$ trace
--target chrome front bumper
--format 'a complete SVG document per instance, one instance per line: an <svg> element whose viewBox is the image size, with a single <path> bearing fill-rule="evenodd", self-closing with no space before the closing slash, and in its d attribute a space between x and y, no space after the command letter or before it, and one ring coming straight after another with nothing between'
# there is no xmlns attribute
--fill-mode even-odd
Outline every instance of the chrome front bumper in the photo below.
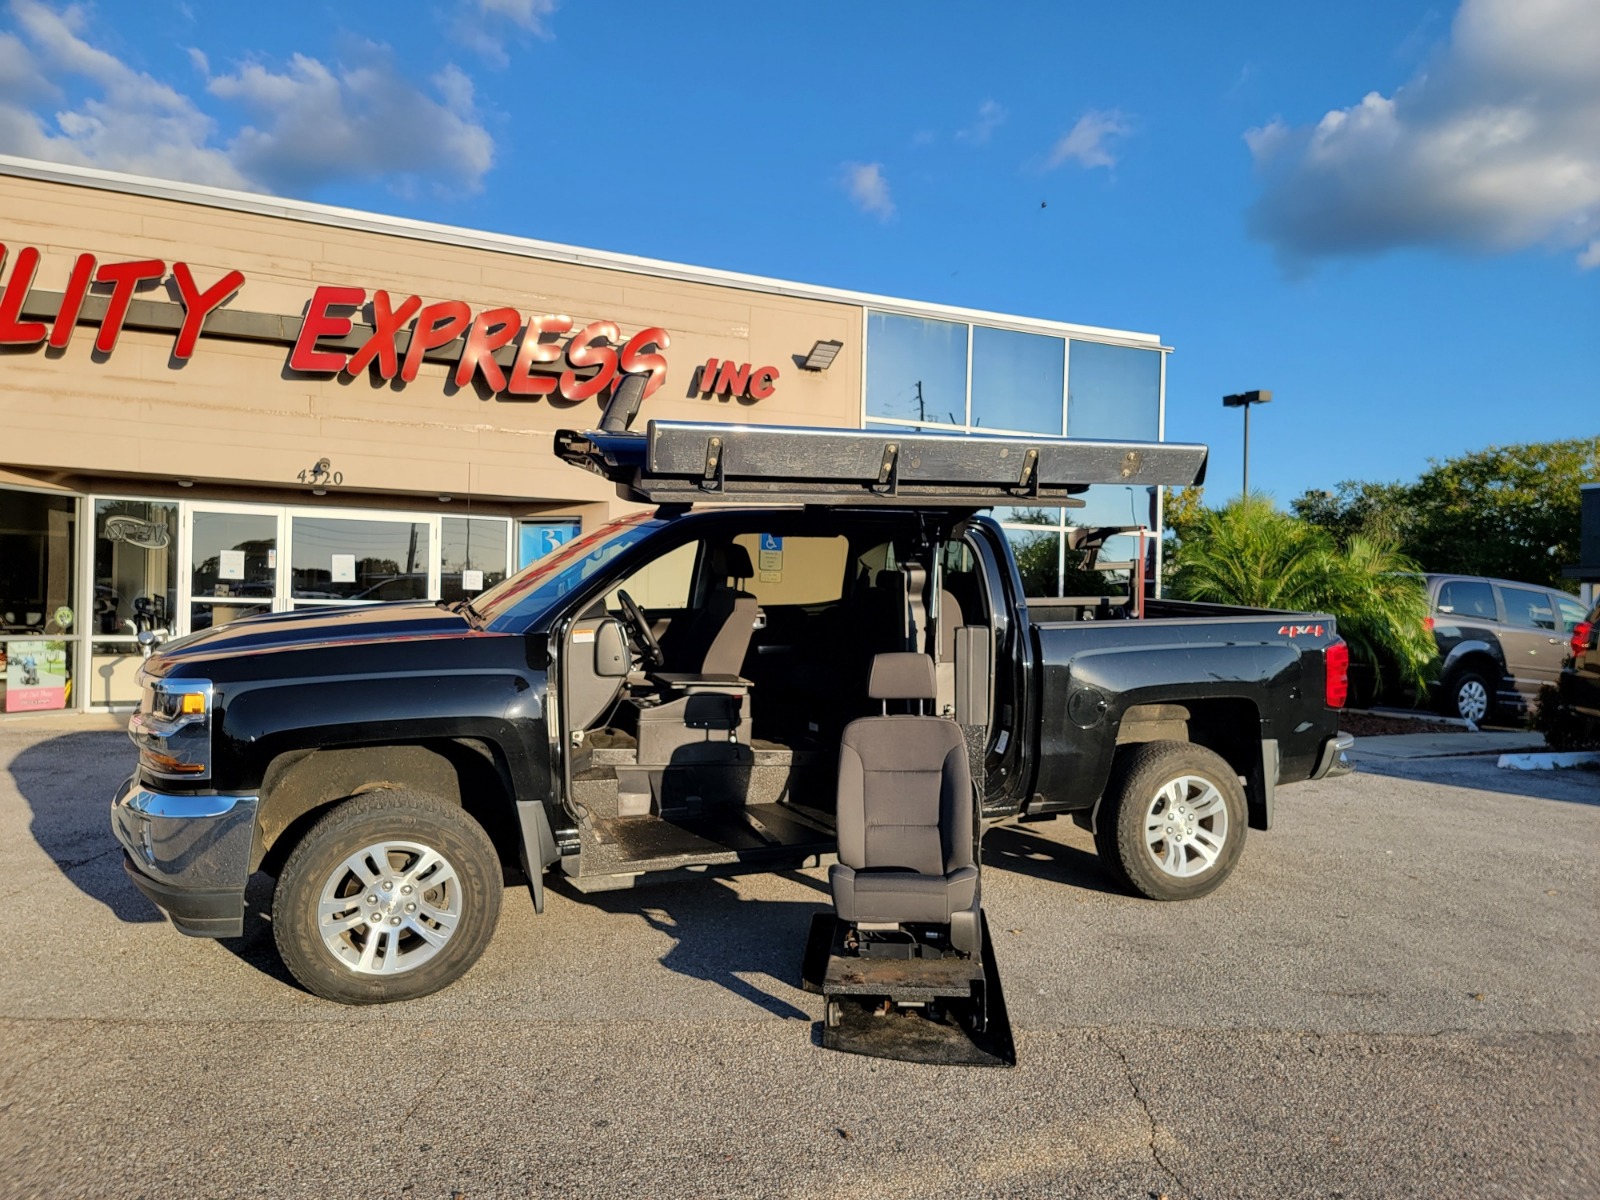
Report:
<svg viewBox="0 0 1600 1200"><path fill-rule="evenodd" d="M112 830L125 851L125 868L140 891L168 914L179 931L192 936L230 937L242 935L245 884L248 879L258 796L172 795L144 789L135 777L122 784L111 807Z"/></svg>

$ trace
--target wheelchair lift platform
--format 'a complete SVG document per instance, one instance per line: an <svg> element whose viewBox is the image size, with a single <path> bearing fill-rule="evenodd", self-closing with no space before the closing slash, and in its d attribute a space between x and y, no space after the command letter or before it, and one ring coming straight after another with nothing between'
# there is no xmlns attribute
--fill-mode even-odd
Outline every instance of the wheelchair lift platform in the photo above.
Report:
<svg viewBox="0 0 1600 1200"><path fill-rule="evenodd" d="M802 968L803 988L826 999L821 1041L825 1048L877 1057L937 1065L1015 1066L1017 1056L985 918L980 914L981 954L977 956L862 955L847 948L850 926L830 911L814 915Z"/></svg>

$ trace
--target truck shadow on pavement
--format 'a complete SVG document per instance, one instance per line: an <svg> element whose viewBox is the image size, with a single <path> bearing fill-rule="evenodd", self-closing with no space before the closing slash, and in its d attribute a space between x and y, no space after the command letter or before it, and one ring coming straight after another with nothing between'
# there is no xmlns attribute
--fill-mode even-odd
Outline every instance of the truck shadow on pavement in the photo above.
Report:
<svg viewBox="0 0 1600 1200"><path fill-rule="evenodd" d="M982 843L982 859L985 869L997 869L1086 890L1119 895L1126 895L1113 884L1094 853L1037 834L1023 825L1002 825L990 829L984 835Z"/></svg>
<svg viewBox="0 0 1600 1200"><path fill-rule="evenodd" d="M131 923L150 923L164 919L127 878L122 865L122 851L111 831L109 814L112 797L132 768L133 754L124 735L114 731L73 732L26 745L7 764L13 785L31 810L30 831L36 843L74 885L92 899L106 906L118 919Z"/></svg>
<svg viewBox="0 0 1600 1200"><path fill-rule="evenodd" d="M822 892L814 902L746 898L740 894L735 880L719 878L584 895L553 873L545 884L578 904L613 914L638 916L648 927L673 939L673 946L658 959L663 967L689 978L711 982L780 1019L812 1021L811 1015L753 981L764 977L799 989L804 948L813 914L831 902L824 886L798 872L781 872L781 877Z"/></svg>

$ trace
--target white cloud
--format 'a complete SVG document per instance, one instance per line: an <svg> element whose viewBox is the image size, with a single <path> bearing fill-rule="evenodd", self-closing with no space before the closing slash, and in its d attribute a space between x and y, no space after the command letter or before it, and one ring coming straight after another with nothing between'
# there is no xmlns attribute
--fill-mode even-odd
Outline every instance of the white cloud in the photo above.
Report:
<svg viewBox="0 0 1600 1200"><path fill-rule="evenodd" d="M452 28L453 35L460 42L496 66L507 66L510 60L505 47L506 36L530 35L547 41L554 37L549 23L558 8L559 0L461 0Z"/></svg>
<svg viewBox="0 0 1600 1200"><path fill-rule="evenodd" d="M884 221L891 219L895 213L889 185L880 163L846 163L844 167L844 186L859 209Z"/></svg>
<svg viewBox="0 0 1600 1200"><path fill-rule="evenodd" d="M355 65L332 68L317 59L295 54L282 72L258 63L246 63L234 73L212 77L207 90L248 110L256 123L243 127L228 146L229 156L244 173L276 190L301 192L338 179L385 180L406 188L420 179L432 179L447 191L476 192L494 160L493 140L475 117L471 80L456 68L448 67L432 81L438 100L406 81L383 48L368 44Z"/></svg>
<svg viewBox="0 0 1600 1200"><path fill-rule="evenodd" d="M1008 114L1004 107L992 99L986 99L979 108L976 120L955 134L956 140L979 146L989 141L993 133L1005 120Z"/></svg>
<svg viewBox="0 0 1600 1200"><path fill-rule="evenodd" d="M476 115L470 78L451 65L433 78L430 92L409 83L383 47L362 45L352 66L296 55L281 72L251 61L232 73L211 76L205 54L191 49L189 62L206 77L212 98L245 107L252 122L228 140L196 98L135 69L91 42L92 25L84 8L53 8L39 0L10 0L17 34L0 34L0 152L225 187L302 193L338 179L376 180L407 189L426 179L450 192L475 192L493 161L494 143ZM74 107L53 109L47 101L64 93L60 83L70 79L83 98Z"/></svg>
<svg viewBox="0 0 1600 1200"><path fill-rule="evenodd" d="M1244 135L1262 178L1263 192L1249 212L1249 227L1293 267L1321 257L1379 252L1403 246L1434 245L1477 251L1510 251L1541 243L1579 249L1579 266L1600 267L1600 40L1600 6L1592 0L1465 0L1453 23L1451 40L1430 66L1388 97L1373 91L1351 107L1329 111L1316 125L1294 128L1277 119Z"/></svg>
<svg viewBox="0 0 1600 1200"><path fill-rule="evenodd" d="M1046 169L1055 169L1073 160L1084 168L1111 167L1117 162L1108 144L1111 139L1127 135L1131 130L1131 126L1119 110L1090 110L1080 117L1069 132L1056 142L1046 161Z"/></svg>
<svg viewBox="0 0 1600 1200"><path fill-rule="evenodd" d="M89 23L83 10L74 6L58 11L34 0L12 0L11 8L36 77L49 80L62 75L86 79L94 90L77 108L56 111L47 118L34 112L10 86L0 93L0 149L19 155L231 187L250 186L223 151L209 144L216 124L187 97L88 43L82 35Z"/></svg>

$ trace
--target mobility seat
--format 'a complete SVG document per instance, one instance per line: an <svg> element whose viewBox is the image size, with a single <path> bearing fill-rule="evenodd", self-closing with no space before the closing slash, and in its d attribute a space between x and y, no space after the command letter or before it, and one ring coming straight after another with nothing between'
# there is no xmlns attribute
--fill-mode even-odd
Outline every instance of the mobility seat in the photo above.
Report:
<svg viewBox="0 0 1600 1200"><path fill-rule="evenodd" d="M975 801L963 731L952 719L919 714L860 717L847 726L841 740L837 816L839 860L829 874L837 917L862 927L922 924L950 926L950 946L968 955L980 952L979 881L974 835ZM924 653L896 652L875 656L868 693L886 707L889 701L933 702L936 690L934 661Z"/></svg>

